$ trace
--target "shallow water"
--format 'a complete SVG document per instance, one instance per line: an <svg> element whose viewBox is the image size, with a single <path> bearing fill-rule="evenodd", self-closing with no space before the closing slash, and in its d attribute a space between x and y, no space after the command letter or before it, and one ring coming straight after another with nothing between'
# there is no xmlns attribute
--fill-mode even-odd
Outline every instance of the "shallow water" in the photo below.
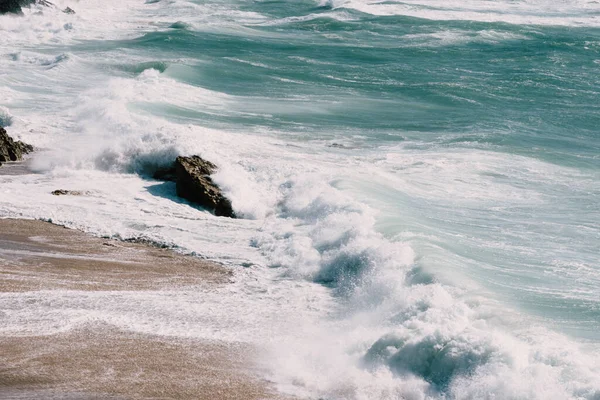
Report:
<svg viewBox="0 0 600 400"><path fill-rule="evenodd" d="M37 175L1 176L0 215L43 218L99 234L124 238L142 236L230 264L237 274L229 297L218 293L204 301L223 315L206 325L193 315L206 307L182 309L182 304L198 304L191 293L169 302L161 295L139 299L140 314L121 311L109 297L94 302L106 322L137 332L248 341L264 348L264 364L281 390L302 396L353 399L424 398L595 398L600 396L600 265L597 246L600 240L600 102L600 5L583 1L430 1L378 2L362 0L273 2L212 1L91 1L85 6L57 0L58 9L70 5L78 14L68 16L57 9L26 10L24 17L0 16L0 86L3 96L0 120L10 133L47 150L35 154L31 164ZM153 181L147 176L179 154L200 153L221 167L216 177L243 220L216 218L175 198L173 184ZM27 326L43 331L71 328L88 321L68 293L56 293L55 309L33 309ZM87 197L56 198L49 193L58 188L91 191ZM22 329L18 320L1 322L0 331L14 333ZM18 294L8 305L28 300Z"/></svg>

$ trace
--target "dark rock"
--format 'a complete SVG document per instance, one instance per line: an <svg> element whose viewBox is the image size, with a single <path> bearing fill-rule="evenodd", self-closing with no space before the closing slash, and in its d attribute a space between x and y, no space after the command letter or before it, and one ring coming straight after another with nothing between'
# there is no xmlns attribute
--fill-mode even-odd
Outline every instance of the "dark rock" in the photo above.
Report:
<svg viewBox="0 0 600 400"><path fill-rule="evenodd" d="M177 157L174 168L175 170L177 195L190 201L197 203L201 206L215 213L214 215L235 218L235 214L232 208L231 202L223 195L221 189L214 183L209 176L218 169L215 165L195 155L190 157Z"/></svg>
<svg viewBox="0 0 600 400"><path fill-rule="evenodd" d="M17 161L21 160L23 155L29 153L33 151L33 147L20 141L15 141L9 136L4 128L0 127L0 162L11 161Z"/></svg>
<svg viewBox="0 0 600 400"><path fill-rule="evenodd" d="M22 6L24 2L20 0L0 0L0 14L11 13L21 13L22 11L21 6Z"/></svg>
<svg viewBox="0 0 600 400"><path fill-rule="evenodd" d="M20 150L22 154L28 154L34 151L34 150L33 146L20 141L16 141L15 144Z"/></svg>
<svg viewBox="0 0 600 400"><path fill-rule="evenodd" d="M173 165L167 168L160 168L154 172L153 177L154 179L164 181L173 181L173 182L177 181L177 178L175 169L175 165L173 163Z"/></svg>
<svg viewBox="0 0 600 400"><path fill-rule="evenodd" d="M22 14L22 7L26 7L35 4L39 4L48 7L54 5L46 0L0 0L0 14L9 13Z"/></svg>
<svg viewBox="0 0 600 400"><path fill-rule="evenodd" d="M158 169L153 173L153 178L159 180L176 182L177 195L190 201L196 203L212 212L218 216L223 216L235 218L235 214L232 208L231 202L223 195L219 187L214 183L209 176L217 170L216 165L197 156L185 157L182 156L177 158L174 164L168 167Z"/></svg>
<svg viewBox="0 0 600 400"><path fill-rule="evenodd" d="M67 14L75 14L75 11L69 7L66 8L62 11Z"/></svg>
<svg viewBox="0 0 600 400"><path fill-rule="evenodd" d="M89 194L87 192L71 190L57 189L59 190L54 190L54 191L50 193L57 196L63 195L67 195L78 196Z"/></svg>
<svg viewBox="0 0 600 400"><path fill-rule="evenodd" d="M122 239L124 242L142 244L158 248L165 249L174 248L175 246L165 243L161 242L141 236L140 237L136 237L126 238Z"/></svg>

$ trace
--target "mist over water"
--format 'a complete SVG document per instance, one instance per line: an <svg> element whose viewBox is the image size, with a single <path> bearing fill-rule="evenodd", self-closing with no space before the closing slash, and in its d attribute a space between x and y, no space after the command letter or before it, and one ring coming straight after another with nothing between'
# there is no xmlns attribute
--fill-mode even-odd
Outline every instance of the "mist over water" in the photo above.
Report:
<svg viewBox="0 0 600 400"><path fill-rule="evenodd" d="M586 1L316 1L91 1L82 4L56 0L56 8L27 9L22 17L0 16L0 122L10 133L42 149L31 160L36 175L0 176L0 217L42 218L97 234L125 238L140 236L226 263L235 272L232 284L225 289L88 295L70 292L1 294L4 313L0 332L21 335L58 332L101 321L135 332L253 343L260 348L265 374L280 390L306 398L345 399L600 399L600 102L600 5ZM225 189L241 219L218 218L175 198L173 184L150 180L151 173L181 154L200 154L221 167L214 179ZM57 188L90 191L89 197L55 197L49 193ZM59 11L68 5L77 11L73 16ZM121 304L136 304L136 314Z"/></svg>

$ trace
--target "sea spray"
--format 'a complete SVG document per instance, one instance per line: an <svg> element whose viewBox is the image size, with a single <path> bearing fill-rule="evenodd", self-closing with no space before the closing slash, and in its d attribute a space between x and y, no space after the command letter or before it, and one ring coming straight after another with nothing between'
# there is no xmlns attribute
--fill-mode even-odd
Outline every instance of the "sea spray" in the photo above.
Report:
<svg viewBox="0 0 600 400"><path fill-rule="evenodd" d="M379 399L472 398L597 398L600 394L598 343L598 201L598 61L600 57L597 5L586 2L438 2L302 1L290 3L169 2L89 1L72 15L59 12L68 2L57 0L57 9L29 10L20 18L0 16L0 82L12 131L42 149L31 162L37 174L0 177L0 216L43 218L101 235L123 238L142 237L223 262L234 272L230 284L217 290L197 288L166 292L128 293L35 292L2 294L4 317L0 329L6 335L52 334L99 322L140 333L254 344L266 374L282 391L309 398ZM214 180L225 190L241 219L218 218L175 197L173 184L150 180L151 172L182 154L200 154L220 166ZM52 196L60 188L89 192L89 196Z"/></svg>

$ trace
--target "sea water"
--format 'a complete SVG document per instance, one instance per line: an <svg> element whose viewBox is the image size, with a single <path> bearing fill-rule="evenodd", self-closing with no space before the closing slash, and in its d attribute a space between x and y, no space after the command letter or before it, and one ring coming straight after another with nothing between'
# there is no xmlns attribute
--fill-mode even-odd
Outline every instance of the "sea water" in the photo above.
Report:
<svg viewBox="0 0 600 400"><path fill-rule="evenodd" d="M41 218L104 236L148 239L222 262L234 271L232 282L224 288L121 293L61 291L1 294L0 333L15 335L49 334L100 321L136 332L254 344L260 349L261 373L282 391L304 398L347 399L600 399L600 4L588 0L314 1L91 0L84 2L55 0L55 7L24 9L24 16L0 16L0 122L10 133L39 148L30 162L35 174L0 177L0 217ZM151 174L180 155L199 154L220 166L214 180L224 189L240 219L218 218L176 197L174 183L154 181ZM87 196L51 196L55 188L89 191ZM69 5L77 14L60 12Z"/></svg>

